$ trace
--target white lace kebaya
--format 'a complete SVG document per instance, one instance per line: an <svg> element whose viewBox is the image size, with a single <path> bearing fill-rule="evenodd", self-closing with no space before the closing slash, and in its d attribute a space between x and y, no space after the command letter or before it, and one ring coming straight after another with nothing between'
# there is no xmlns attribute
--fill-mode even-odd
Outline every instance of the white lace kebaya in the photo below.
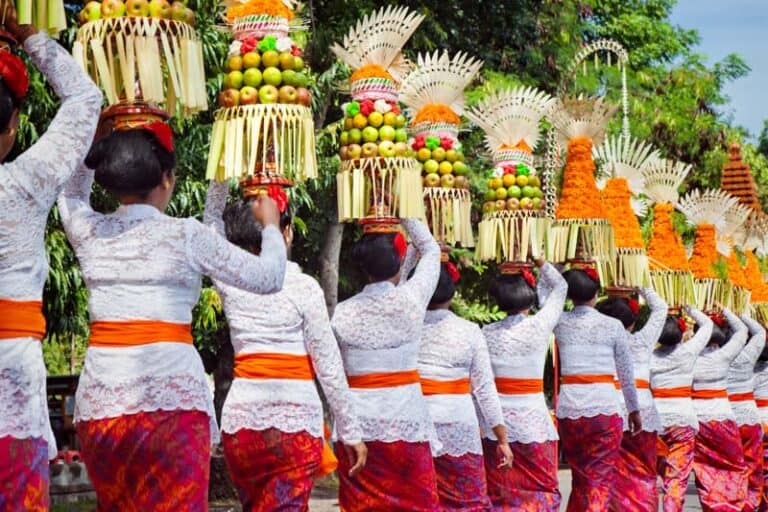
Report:
<svg viewBox="0 0 768 512"><path fill-rule="evenodd" d="M490 354L495 378L542 380L548 350L553 330L561 315L567 292L567 284L555 267L547 263L541 266L537 288L541 308L536 314L528 316L513 315L483 328ZM542 443L559 439L543 392L522 394L499 394L509 442L526 443ZM488 425L483 424L483 435L490 439L496 439Z"/></svg>
<svg viewBox="0 0 768 512"><path fill-rule="evenodd" d="M693 374L696 361L700 353L704 350L712 335L713 322L708 316L693 308L689 308L688 313L696 322L698 329L694 335L687 341L682 341L673 346L667 346L661 345L653 351L651 362L651 386L653 390L682 389L690 389L693 383ZM655 403L663 428L688 427L698 430L698 420L689 391L688 396L672 398L655 398Z"/></svg>
<svg viewBox="0 0 768 512"><path fill-rule="evenodd" d="M403 225L421 257L414 274L407 282L396 287L390 280L368 284L361 292L337 305L331 323L340 346L347 377L384 372L396 372L417 370L419 347L426 309L439 279L440 267L440 249L424 224L414 220L402 220ZM417 442L436 441L434 429L419 383L393 387L368 389L352 388L354 409L359 416L363 431L363 441L401 442Z"/></svg>
<svg viewBox="0 0 768 512"><path fill-rule="evenodd" d="M284 282L286 250L280 230L272 225L263 230L262 255L256 256L231 244L212 229L194 219L171 218L148 204L122 205L116 212L104 215L92 210L89 203L93 172L83 166L68 184L58 203L64 227L78 257L89 293L90 322L145 320L189 324L200 292L202 275L207 275L221 282L255 293L275 293ZM212 440L217 441L211 393L199 355L192 344L169 341L122 347L88 347L76 397L75 421L109 418L141 412L164 410L197 410L207 412L212 422Z"/></svg>
<svg viewBox="0 0 768 512"><path fill-rule="evenodd" d="M753 395L755 388L755 365L766 344L766 331L758 322L743 314L741 319L748 329L750 337L748 343L730 364L727 382L727 388L730 404L735 416L738 425L761 425L762 421Z"/></svg>
<svg viewBox="0 0 768 512"><path fill-rule="evenodd" d="M315 374L329 403L340 439L347 444L358 444L363 436L355 415L338 345L331 329L322 291L318 283L311 277L302 273L297 263L288 262L283 287L279 292L269 295L254 294L215 280L214 284L221 297L228 323L235 355L268 353L310 357ZM314 380L276 379L252 379L235 377L229 390L222 412L222 431L233 434L242 429L263 430L274 428L287 433L306 432L315 437L323 438L323 407ZM204 222L224 235L222 216L229 190L228 183L211 182L206 203Z"/></svg>
<svg viewBox="0 0 768 512"><path fill-rule="evenodd" d="M435 457L446 455L458 457L468 454L483 455L480 433L480 424L473 403L473 396L486 423L493 427L504 424L501 407L497 393L487 347L480 328L475 324L457 316L449 310L428 310L425 317L420 349L418 367L421 378L439 381L452 381L469 378L471 394L437 394L425 396L442 448L432 451Z"/></svg>
<svg viewBox="0 0 768 512"><path fill-rule="evenodd" d="M96 128L103 97L97 87L59 44L41 32L29 37L23 45L32 62L44 75L61 101L61 106L46 131L35 144L13 161L0 164L0 298L15 301L41 301L48 268L44 240L48 215L65 182L70 178L87 153ZM46 438L49 446L49 456L55 457L56 446L49 422L46 388L46 373L40 340L29 337L3 339L0 354L0 437L29 438Z"/></svg>

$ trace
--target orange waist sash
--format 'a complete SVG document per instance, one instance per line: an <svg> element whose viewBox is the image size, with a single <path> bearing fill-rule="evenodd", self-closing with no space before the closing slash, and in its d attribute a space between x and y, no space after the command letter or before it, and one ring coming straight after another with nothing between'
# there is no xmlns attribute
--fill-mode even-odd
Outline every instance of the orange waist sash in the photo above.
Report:
<svg viewBox="0 0 768 512"><path fill-rule="evenodd" d="M282 379L305 380L313 380L315 375L309 355L296 355L280 353L252 353L250 354L240 354L235 357L234 376L239 378L256 379Z"/></svg>
<svg viewBox="0 0 768 512"><path fill-rule="evenodd" d="M128 347L163 342L173 342L191 344L193 340L190 324L183 324L159 321L145 320L132 320L130 321L97 321L91 323L91 334L89 342L89 347Z"/></svg>
<svg viewBox="0 0 768 512"><path fill-rule="evenodd" d="M768 407L768 399L758 398L759 399L755 399L756 404L758 408Z"/></svg>
<svg viewBox="0 0 768 512"><path fill-rule="evenodd" d="M728 398L727 390L723 389L703 389L695 390L695 388L692 392L692 399L709 399Z"/></svg>
<svg viewBox="0 0 768 512"><path fill-rule="evenodd" d="M650 389L650 385L649 381L642 379L636 379L635 381L636 389ZM621 384L619 381L615 380L614 385L617 390L621 390L622 389Z"/></svg>
<svg viewBox="0 0 768 512"><path fill-rule="evenodd" d="M691 391L691 387L687 386L681 386L683 387L669 388L657 388L653 389L653 397L657 399L691 398L692 394Z"/></svg>
<svg viewBox="0 0 768 512"><path fill-rule="evenodd" d="M7 339L29 337L41 340L45 336L46 328L46 322L42 312L42 301L19 301L4 299L0 299L0 339Z"/></svg>
<svg viewBox="0 0 768 512"><path fill-rule="evenodd" d="M350 376L347 377L350 388L365 389L376 389L394 387L420 383L420 378L417 370L406 370L394 372L382 372L358 375Z"/></svg>
<svg viewBox="0 0 768 512"><path fill-rule="evenodd" d="M470 385L470 378L465 378L445 381L422 378L420 380L422 391L425 396L436 395L458 395L469 394L471 390Z"/></svg>
<svg viewBox="0 0 768 512"><path fill-rule="evenodd" d="M750 401L754 400L754 396L753 392L747 392L743 393L739 393L729 394L728 397L730 401L735 402Z"/></svg>
<svg viewBox="0 0 768 512"><path fill-rule="evenodd" d="M543 391L543 382L541 379L509 378L499 377L494 380L499 394L510 395L520 395L542 393Z"/></svg>
<svg viewBox="0 0 768 512"><path fill-rule="evenodd" d="M566 385L577 385L600 384L614 384L614 376L610 374L583 374L581 375L561 375L561 384Z"/></svg>

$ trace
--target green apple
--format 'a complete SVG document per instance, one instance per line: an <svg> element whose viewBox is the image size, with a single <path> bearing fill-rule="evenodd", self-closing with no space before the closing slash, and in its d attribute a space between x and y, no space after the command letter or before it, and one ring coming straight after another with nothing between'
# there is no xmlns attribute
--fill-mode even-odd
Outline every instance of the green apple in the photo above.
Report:
<svg viewBox="0 0 768 512"><path fill-rule="evenodd" d="M463 176L468 174L468 168L466 164L463 162L457 160L453 162L453 166L454 172L457 176Z"/></svg>
<svg viewBox="0 0 768 512"><path fill-rule="evenodd" d="M432 151L432 158L440 162L444 160L446 155L446 151L441 147L438 147Z"/></svg>
<svg viewBox="0 0 768 512"><path fill-rule="evenodd" d="M378 146L378 152L379 156L388 158L395 156L395 150L394 143L389 140L385 140L380 142Z"/></svg>
<svg viewBox="0 0 768 512"><path fill-rule="evenodd" d="M362 137L364 142L376 142L379 138L379 131L375 128L371 126L368 126L363 129L362 133Z"/></svg>
<svg viewBox="0 0 768 512"><path fill-rule="evenodd" d="M520 198L522 193L521 189L517 185L513 185L508 188L507 191L509 197L518 199Z"/></svg>
<svg viewBox="0 0 768 512"><path fill-rule="evenodd" d="M522 193L523 197L530 198L534 197L535 192L533 191L536 190L532 187L527 185L522 188Z"/></svg>
<svg viewBox="0 0 768 512"><path fill-rule="evenodd" d="M398 142L406 142L408 138L408 134L406 129L402 128L399 128L395 130L395 140Z"/></svg>
<svg viewBox="0 0 768 512"><path fill-rule="evenodd" d="M450 149L446 151L446 159L450 162L454 163L453 162L457 161L458 157L458 152L454 149Z"/></svg>
<svg viewBox="0 0 768 512"><path fill-rule="evenodd" d="M362 147L358 144L350 144L347 151L347 155L349 159L359 159L361 155Z"/></svg>
<svg viewBox="0 0 768 512"><path fill-rule="evenodd" d="M282 71L282 82L284 85L295 86L296 84L296 72L290 69L288 70Z"/></svg>
<svg viewBox="0 0 768 512"><path fill-rule="evenodd" d="M534 192L533 197L536 198L542 198L543 196L543 191L539 188L534 188Z"/></svg>
<svg viewBox="0 0 768 512"><path fill-rule="evenodd" d="M506 200L507 198L507 189L503 188L498 188L500 189L496 189L496 197L497 201L500 200Z"/></svg>
<svg viewBox="0 0 768 512"><path fill-rule="evenodd" d="M224 87L229 88L239 89L243 87L244 76L241 71L232 71L226 75Z"/></svg>
<svg viewBox="0 0 768 512"><path fill-rule="evenodd" d="M539 177L535 175L529 175L528 178L528 184L534 187L539 187L541 186L541 182Z"/></svg>
<svg viewBox="0 0 768 512"><path fill-rule="evenodd" d="M349 136L349 142L355 144L359 144L362 140L362 133L360 129L355 128L351 128L348 132Z"/></svg>
<svg viewBox="0 0 768 512"><path fill-rule="evenodd" d="M294 56L293 63L293 69L296 71L302 71L304 68L305 64L303 58L299 56Z"/></svg>
<svg viewBox="0 0 768 512"><path fill-rule="evenodd" d="M429 174L430 173L438 173L439 171L439 163L433 159L428 159L428 160L424 162L423 167L424 171Z"/></svg>
<svg viewBox="0 0 768 512"><path fill-rule="evenodd" d="M542 199L538 197L536 197L532 199L532 205L534 209L540 209L542 206Z"/></svg>
<svg viewBox="0 0 768 512"><path fill-rule="evenodd" d="M187 7L183 2L179 1L174 1L171 6L170 16L173 20L182 22L186 21L187 11Z"/></svg>
<svg viewBox="0 0 768 512"><path fill-rule="evenodd" d="M349 132L347 131L343 131L340 136L340 142L342 146L345 146L350 143L349 138Z"/></svg>
<svg viewBox="0 0 768 512"><path fill-rule="evenodd" d="M262 75L258 68L247 68L243 74L243 80L244 84L248 86L257 88L261 85L262 81Z"/></svg>
<svg viewBox="0 0 768 512"><path fill-rule="evenodd" d="M125 4L120 0L103 0L101 3L101 15L105 18L117 18L125 16ZM170 4L168 4L167 0L163 0L166 8L170 9ZM156 0L150 3L150 15L153 10L153 4ZM152 17L166 17L157 15ZM157 6L155 6L155 10L157 10Z"/></svg>
<svg viewBox="0 0 768 512"><path fill-rule="evenodd" d="M383 125L379 130L379 136L381 140L386 141L394 141L396 138L396 131L393 127L388 125Z"/></svg>
<svg viewBox="0 0 768 512"><path fill-rule="evenodd" d="M455 183L455 179L453 175L449 174L444 174L441 178L441 187L444 188L454 188Z"/></svg>
<svg viewBox="0 0 768 512"><path fill-rule="evenodd" d="M296 72L295 79L294 79L296 88L297 87L307 87L309 83L309 79L307 75L305 73L301 72Z"/></svg>
<svg viewBox="0 0 768 512"><path fill-rule="evenodd" d="M262 74L264 82L268 85L276 87L281 84L282 78L282 74L280 70L276 67L267 67ZM264 57L261 61L265 62Z"/></svg>
<svg viewBox="0 0 768 512"><path fill-rule="evenodd" d="M372 158L378 156L378 144L372 142L368 142L363 144L362 148L361 157L364 158Z"/></svg>
<svg viewBox="0 0 768 512"><path fill-rule="evenodd" d="M272 85L263 85L259 90L259 99L261 103L268 104L272 104L277 103L279 95L278 89Z"/></svg>
<svg viewBox="0 0 768 512"><path fill-rule="evenodd" d="M395 128L404 128L406 124L406 119L404 115L400 114L398 114L396 120Z"/></svg>
<svg viewBox="0 0 768 512"><path fill-rule="evenodd" d="M151 0L149 4L149 14L152 18L156 18L167 19L171 17L171 4L166 0ZM104 10L105 6L104 3L115 1L113 0L104 0L102 3L102 13L107 15ZM119 17L118 15L113 17ZM123 9L124 12L124 6Z"/></svg>
<svg viewBox="0 0 768 512"><path fill-rule="evenodd" d="M533 207L533 200L530 198L525 197L520 200L520 204L521 208L526 209L532 209Z"/></svg>
<svg viewBox="0 0 768 512"><path fill-rule="evenodd" d="M491 189L490 189L488 190L487 190L484 197L486 201L495 201L496 197L496 195L495 190Z"/></svg>

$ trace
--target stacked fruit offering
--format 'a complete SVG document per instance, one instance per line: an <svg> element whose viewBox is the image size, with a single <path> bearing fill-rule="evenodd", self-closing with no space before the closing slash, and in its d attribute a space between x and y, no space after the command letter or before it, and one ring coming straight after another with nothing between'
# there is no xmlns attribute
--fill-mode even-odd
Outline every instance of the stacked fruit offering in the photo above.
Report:
<svg viewBox="0 0 768 512"><path fill-rule="evenodd" d="M422 166L423 182L425 187L438 187L445 188L470 189L470 184L468 177L469 169L465 162L465 157L460 143L456 142L451 138L420 134L414 138L411 147Z"/></svg>
<svg viewBox="0 0 768 512"><path fill-rule="evenodd" d="M406 120L399 107L395 102L391 102L381 99L374 101L370 99L359 101L353 101L342 105L344 116L344 128L340 136L341 147L340 156L342 160L353 160L361 158L386 157L409 157L410 153L407 143L408 135L406 128Z"/></svg>
<svg viewBox="0 0 768 512"><path fill-rule="evenodd" d="M80 25L101 19L128 17L135 18L149 18L173 20L193 25L195 21L195 13L188 5L188 0L178 0L171 2L167 0L104 0L100 2L93 0L85 4L79 15Z"/></svg>
<svg viewBox="0 0 768 512"><path fill-rule="evenodd" d="M485 195L485 201L483 205L483 213L508 210L512 211L519 210L543 210L544 206L542 185L538 174L523 163L517 163L494 168L493 177L487 181L488 190Z"/></svg>

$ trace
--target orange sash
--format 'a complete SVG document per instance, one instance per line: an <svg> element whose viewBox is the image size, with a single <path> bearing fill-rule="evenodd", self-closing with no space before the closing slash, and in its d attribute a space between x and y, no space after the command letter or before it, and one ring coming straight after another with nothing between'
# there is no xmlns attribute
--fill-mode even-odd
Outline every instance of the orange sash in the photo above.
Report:
<svg viewBox="0 0 768 512"><path fill-rule="evenodd" d="M420 381L423 395L427 396L436 395L458 395L469 394L471 390L469 377L455 380L444 381L421 378Z"/></svg>
<svg viewBox="0 0 768 512"><path fill-rule="evenodd" d="M687 386L681 386L683 387L669 388L657 388L653 389L653 397L657 399L691 398L692 394L691 392L691 388Z"/></svg>
<svg viewBox="0 0 768 512"><path fill-rule="evenodd" d="M46 329L46 322L42 312L42 301L17 301L5 299L0 299L0 339L24 338L29 337L42 340L45 335Z"/></svg>
<svg viewBox="0 0 768 512"><path fill-rule="evenodd" d="M406 370L394 372L382 372L358 375L350 376L347 377L350 388L365 389L376 389L394 387L420 383L419 374L417 370Z"/></svg>
<svg viewBox="0 0 768 512"><path fill-rule="evenodd" d="M131 321L97 321L91 323L91 334L89 342L89 347L127 347L162 342L174 342L191 344L193 340L190 324L183 324L159 321L145 320L133 320Z"/></svg>
<svg viewBox="0 0 768 512"><path fill-rule="evenodd" d="M692 397L695 399L709 399L728 398L727 390L723 389L703 389L695 390L695 388L692 392Z"/></svg>
<svg viewBox="0 0 768 512"><path fill-rule="evenodd" d="M755 400L756 402L757 407L761 408L766 407L768 407L768 399L759 398Z"/></svg>
<svg viewBox="0 0 768 512"><path fill-rule="evenodd" d="M543 391L543 382L541 379L509 378L499 377L494 380L499 394L510 395L520 395L542 393Z"/></svg>
<svg viewBox="0 0 768 512"><path fill-rule="evenodd" d="M747 392L743 393L739 393L729 394L728 397L730 401L735 402L750 401L754 400L754 396L753 392Z"/></svg>
<svg viewBox="0 0 768 512"><path fill-rule="evenodd" d="M587 374L581 375L561 375L561 384L566 385L577 385L600 384L614 384L614 376L609 374L595 374L593 375Z"/></svg>
<svg viewBox="0 0 768 512"><path fill-rule="evenodd" d="M280 379L313 380L315 375L309 355L296 355L280 353L252 353L250 354L239 354L235 358L234 376L239 378L256 379Z"/></svg>
<svg viewBox="0 0 768 512"><path fill-rule="evenodd" d="M650 385L649 381L642 379L636 379L635 381L636 389L640 390L641 389L650 389ZM617 390L621 390L622 389L620 381L614 380L614 385Z"/></svg>

